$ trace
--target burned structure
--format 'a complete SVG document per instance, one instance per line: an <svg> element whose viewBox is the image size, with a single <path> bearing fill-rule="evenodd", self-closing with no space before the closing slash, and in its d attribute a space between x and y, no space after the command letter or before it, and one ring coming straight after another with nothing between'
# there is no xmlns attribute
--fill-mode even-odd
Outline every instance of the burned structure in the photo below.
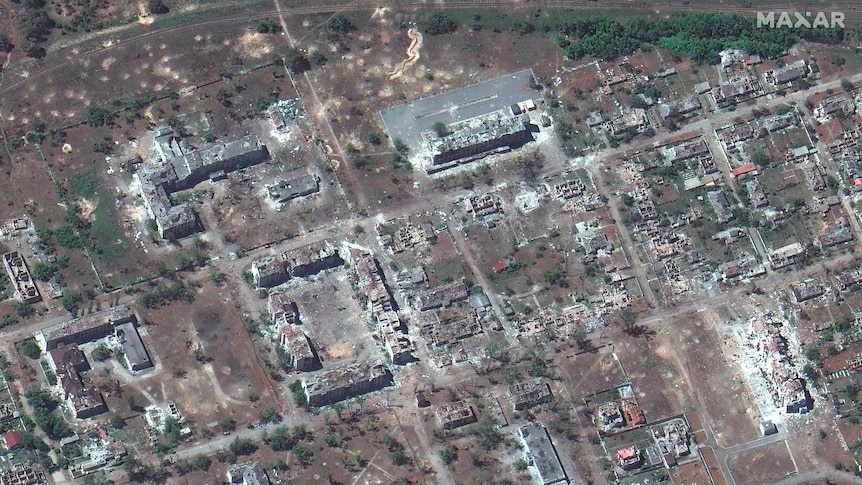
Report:
<svg viewBox="0 0 862 485"><path fill-rule="evenodd" d="M27 303L34 303L40 301L41 297L28 269L22 255L16 251L3 254L3 262L7 273L14 286L15 292L15 297L22 302Z"/></svg>
<svg viewBox="0 0 862 485"><path fill-rule="evenodd" d="M326 240L324 240L313 244L282 253L275 257L268 257L257 260L252 263L251 272L256 285L263 288L276 286L285 282L292 278L305 277L340 265L344 262L337 247Z"/></svg>
<svg viewBox="0 0 862 485"><path fill-rule="evenodd" d="M208 178L217 179L227 173L261 163L269 159L269 152L256 136L247 136L226 143L214 145L204 149L185 152L170 126L158 129L154 138L154 147L160 158L160 164L156 167L145 167L134 174L141 187L144 204L155 223L161 238L174 240L193 234L198 228L197 218L188 204L173 205L169 196L173 193L191 188Z"/></svg>
<svg viewBox="0 0 862 485"><path fill-rule="evenodd" d="M470 405L465 401L461 400L444 404L438 407L435 412L438 422L443 429L452 429L476 422L476 417L474 412Z"/></svg>
<svg viewBox="0 0 862 485"><path fill-rule="evenodd" d="M107 411L107 407L104 400L99 392L92 388L86 387L81 374L89 370L90 366L83 353L75 344L67 346L62 346L49 351L50 365L57 376L58 381L63 393L63 400L77 419L84 419L92 417Z"/></svg>
<svg viewBox="0 0 862 485"><path fill-rule="evenodd" d="M525 453L525 461L531 466L535 467L538 477L538 482L542 485L551 485L568 483L566 475L546 428L539 423L532 423L518 429L517 435L521 442Z"/></svg>
<svg viewBox="0 0 862 485"><path fill-rule="evenodd" d="M514 384L509 386L507 390L507 395L513 406L514 410L519 411L531 408L544 403L551 402L552 396L548 383L527 381Z"/></svg>
<svg viewBox="0 0 862 485"><path fill-rule="evenodd" d="M275 185L267 186L267 193L270 200L275 203L280 204L286 203L294 199L315 193L319 191L319 178L315 175L306 175L289 180L282 181Z"/></svg>
<svg viewBox="0 0 862 485"><path fill-rule="evenodd" d="M376 259L372 253L357 249L351 249L348 253L358 283L360 300L364 302L371 318L375 324L389 356L394 364L404 364L413 360L414 346L407 335L404 327L397 313L397 305L386 283L385 276Z"/></svg>
<svg viewBox="0 0 862 485"><path fill-rule="evenodd" d="M507 116L504 111L499 111L489 116L478 126L457 131L451 134L441 137L434 137L428 143L431 154L431 166L426 170L431 173L448 168L457 163L466 163L494 153L505 152L519 147L532 140L532 134L529 126L529 118L525 115L513 116Z"/></svg>
<svg viewBox="0 0 862 485"><path fill-rule="evenodd" d="M392 374L383 363L374 363L362 362L331 370L301 380L303 389L306 394L309 405L317 407L328 405L360 395L376 391L393 384Z"/></svg>

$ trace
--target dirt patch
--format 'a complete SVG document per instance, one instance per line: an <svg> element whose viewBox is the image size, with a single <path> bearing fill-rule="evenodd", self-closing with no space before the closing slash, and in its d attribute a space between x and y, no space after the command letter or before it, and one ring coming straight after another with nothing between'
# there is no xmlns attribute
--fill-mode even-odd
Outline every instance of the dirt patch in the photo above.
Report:
<svg viewBox="0 0 862 485"><path fill-rule="evenodd" d="M406 52L407 57L398 64L393 71L392 71L386 75L389 80L393 80L399 78L407 69L415 64L419 60L420 56L419 52L422 46L423 40L423 36L416 28L410 28L407 33L410 43Z"/></svg>
<svg viewBox="0 0 862 485"><path fill-rule="evenodd" d="M795 471L795 467L784 442L780 442L728 457L728 465L731 470L738 485L753 485L772 482L786 476L791 472Z"/></svg>
<svg viewBox="0 0 862 485"><path fill-rule="evenodd" d="M674 332L662 329L655 336L635 337L621 335L615 348L618 354L636 394L638 402L644 411L648 421L652 422L693 410L696 403L692 397L691 392L679 363L675 358L674 349L679 344L672 335L679 330L674 326Z"/></svg>
<svg viewBox="0 0 862 485"><path fill-rule="evenodd" d="M673 470L670 475L673 485L712 485L709 475L700 460L681 465Z"/></svg>
<svg viewBox="0 0 862 485"><path fill-rule="evenodd" d="M599 349L575 355L559 363L560 367L564 370L567 376L567 387L570 391L573 399L577 401L586 396L621 385L625 382L625 376L613 350L609 345Z"/></svg>
<svg viewBox="0 0 862 485"><path fill-rule="evenodd" d="M258 365L256 354L243 326L239 312L233 305L225 304L233 299L227 287L218 288L206 283L197 293L195 304L176 303L148 313L145 318L148 349L153 349L160 371L140 383L140 387L149 400L157 402L175 402L188 418L199 424L209 423L230 415L240 424L255 419L256 410L247 405L249 392L253 391L261 397L254 407L277 406L268 390L269 383ZM198 359L195 352L198 348L206 358Z"/></svg>
<svg viewBox="0 0 862 485"><path fill-rule="evenodd" d="M718 334L710 319L703 317L704 313L692 313L676 321L668 322L668 328L674 328L666 333L672 338L675 357L686 373L688 384L692 387L705 421L713 426L718 443L723 446L729 446L749 441L758 437L759 433L754 424L758 417L757 407L739 369L725 358L722 352Z"/></svg>
<svg viewBox="0 0 862 485"><path fill-rule="evenodd" d="M719 465L718 460L713 449L707 446L699 449L706 468L710 474L714 485L727 485L727 481Z"/></svg>

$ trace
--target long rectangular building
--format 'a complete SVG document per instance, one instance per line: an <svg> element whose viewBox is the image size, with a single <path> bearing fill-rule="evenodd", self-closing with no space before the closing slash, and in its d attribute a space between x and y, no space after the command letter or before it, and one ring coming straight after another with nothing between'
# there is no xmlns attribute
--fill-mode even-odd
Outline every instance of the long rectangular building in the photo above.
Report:
<svg viewBox="0 0 862 485"><path fill-rule="evenodd" d="M3 254L3 262L8 275L14 285L16 298L25 303L34 303L42 299L27 267L22 255L16 251Z"/></svg>
<svg viewBox="0 0 862 485"><path fill-rule="evenodd" d="M104 337L112 333L114 326L120 325L127 322L135 322L135 316L128 306L123 305L73 319L45 329L36 334L37 340L41 340L47 352L63 345L80 344Z"/></svg>
<svg viewBox="0 0 862 485"><path fill-rule="evenodd" d="M302 385L308 399L308 404L316 407L328 405L360 395L376 391L393 384L392 376L387 366L379 363L360 363L352 364L346 367L331 370L302 380Z"/></svg>
<svg viewBox="0 0 862 485"><path fill-rule="evenodd" d="M235 140L186 153L182 149L170 127L164 127L157 130L154 140L154 147L161 158L162 165L157 168L144 169L135 174L135 178L140 182L145 206L156 223L160 236L165 239L178 239L194 233L198 228L198 222L194 212L188 204L173 205L169 197L171 193L191 188L217 173L224 173L242 169L269 160L269 151L256 136L250 135Z"/></svg>

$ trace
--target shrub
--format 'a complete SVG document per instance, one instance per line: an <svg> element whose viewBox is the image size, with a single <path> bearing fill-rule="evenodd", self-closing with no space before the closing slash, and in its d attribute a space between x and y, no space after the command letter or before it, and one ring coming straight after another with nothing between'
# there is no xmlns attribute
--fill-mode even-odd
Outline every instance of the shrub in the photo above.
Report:
<svg viewBox="0 0 862 485"><path fill-rule="evenodd" d="M440 35L455 32L457 29L457 25L447 12L434 12L424 26L424 32L431 35Z"/></svg>

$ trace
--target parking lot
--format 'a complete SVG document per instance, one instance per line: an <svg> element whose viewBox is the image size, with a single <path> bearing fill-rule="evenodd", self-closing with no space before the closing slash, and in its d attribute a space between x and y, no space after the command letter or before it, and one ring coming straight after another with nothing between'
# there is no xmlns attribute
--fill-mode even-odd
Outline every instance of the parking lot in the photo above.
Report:
<svg viewBox="0 0 862 485"><path fill-rule="evenodd" d="M537 97L539 93L530 86L533 75L531 69L518 72L473 85L446 92L408 104L381 111L380 113L391 140L399 139L412 148L418 147L422 142L421 132L430 130L435 122L442 122L448 125L467 120Z"/></svg>

